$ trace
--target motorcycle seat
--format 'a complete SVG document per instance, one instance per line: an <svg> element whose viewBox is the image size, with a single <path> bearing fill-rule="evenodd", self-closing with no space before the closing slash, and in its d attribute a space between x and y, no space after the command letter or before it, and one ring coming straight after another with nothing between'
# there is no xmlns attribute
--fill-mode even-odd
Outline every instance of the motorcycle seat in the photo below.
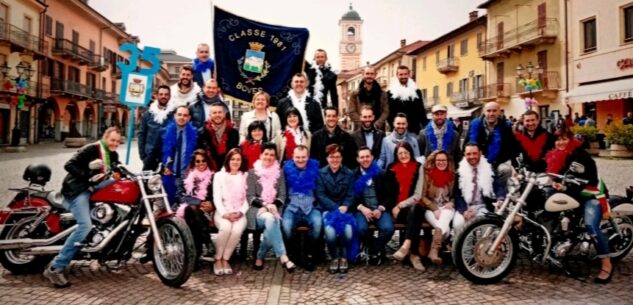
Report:
<svg viewBox="0 0 633 305"><path fill-rule="evenodd" d="M63 205L63 197L61 193L61 192L56 191L52 191L48 193L47 198L47 199L54 208L63 209L61 210L65 209Z"/></svg>

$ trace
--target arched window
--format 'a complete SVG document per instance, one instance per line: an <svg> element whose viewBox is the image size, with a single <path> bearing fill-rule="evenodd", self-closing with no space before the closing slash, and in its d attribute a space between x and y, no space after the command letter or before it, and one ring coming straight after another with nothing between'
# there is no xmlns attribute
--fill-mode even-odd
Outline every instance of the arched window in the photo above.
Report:
<svg viewBox="0 0 633 305"><path fill-rule="evenodd" d="M349 40L353 40L355 37L355 35L356 31L354 27L348 27L347 32L347 36Z"/></svg>

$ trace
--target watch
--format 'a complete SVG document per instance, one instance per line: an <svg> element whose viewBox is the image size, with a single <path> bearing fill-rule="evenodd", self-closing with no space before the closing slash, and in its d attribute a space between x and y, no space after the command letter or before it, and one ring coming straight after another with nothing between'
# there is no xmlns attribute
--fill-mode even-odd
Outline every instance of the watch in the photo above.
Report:
<svg viewBox="0 0 633 305"><path fill-rule="evenodd" d="M356 50L356 45L352 43L346 45L346 51L349 53L354 53Z"/></svg>

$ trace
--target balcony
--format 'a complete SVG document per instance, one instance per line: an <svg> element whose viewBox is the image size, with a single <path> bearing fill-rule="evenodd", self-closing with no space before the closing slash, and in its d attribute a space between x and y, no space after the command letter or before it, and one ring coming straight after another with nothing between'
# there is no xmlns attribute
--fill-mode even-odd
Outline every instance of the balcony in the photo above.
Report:
<svg viewBox="0 0 633 305"><path fill-rule="evenodd" d="M513 52L519 52L526 48L532 48L538 45L547 44L553 44L556 40L558 34L559 28L557 19L552 18L539 21L538 19L526 24L520 26L512 30L507 31L497 36L486 40L482 45L479 51L479 56L485 60L491 60L497 57L510 54Z"/></svg>
<svg viewBox="0 0 633 305"><path fill-rule="evenodd" d="M482 104L480 99L483 97L484 87L476 89L454 93L450 98L450 102L455 106L459 108L468 108L481 105Z"/></svg>
<svg viewBox="0 0 633 305"><path fill-rule="evenodd" d="M430 108L435 105L438 104L440 104L440 97L438 96L430 96L432 97L428 97L424 103L425 104L425 108Z"/></svg>
<svg viewBox="0 0 633 305"><path fill-rule="evenodd" d="M93 57L92 61L88 64L90 69L96 72L102 72L108 69L109 65L105 62L103 57L99 55L93 55Z"/></svg>
<svg viewBox="0 0 633 305"><path fill-rule="evenodd" d="M505 102L509 101L511 94L511 83L496 83L485 86L481 88L481 101L490 101Z"/></svg>
<svg viewBox="0 0 633 305"><path fill-rule="evenodd" d="M51 92L58 94L65 95L75 96L81 99L93 99L93 90L89 86L72 81L68 80L56 79L51 79Z"/></svg>
<svg viewBox="0 0 633 305"><path fill-rule="evenodd" d="M66 39L56 38L52 52L53 54L69 59L72 61L79 63L79 65L86 65L88 64L92 66L96 65L100 62L95 62L95 54L88 49L84 48L73 42Z"/></svg>
<svg viewBox="0 0 633 305"><path fill-rule="evenodd" d="M35 60L46 58L47 43L41 38L15 26L5 22L0 23L0 44L5 44L9 45L11 52L32 53Z"/></svg>
<svg viewBox="0 0 633 305"><path fill-rule="evenodd" d="M438 71L438 72L446 74L446 73L459 71L458 70L459 62L458 58L454 57L450 57L443 59L436 63L436 67Z"/></svg>
<svg viewBox="0 0 633 305"><path fill-rule="evenodd" d="M521 98L529 97L531 95L537 98L537 100L540 98L551 99L555 99L561 86L560 85L560 77L558 71L547 71L542 74L538 78L541 83L541 88L537 90L533 90L531 93L527 91L517 92ZM525 89L518 85L517 87L517 91Z"/></svg>
<svg viewBox="0 0 633 305"><path fill-rule="evenodd" d="M27 81L27 86L26 90L25 95L36 98L41 98L48 97L49 93L48 86L42 83L39 83L35 81ZM12 80L10 87L4 85L0 87L0 96L18 95L17 88ZM16 79L16 77L8 77L11 79ZM5 83L3 78L0 82Z"/></svg>
<svg viewBox="0 0 633 305"><path fill-rule="evenodd" d="M102 101L106 100L106 94L105 90L97 89L93 89L92 91L92 95L94 99L98 101Z"/></svg>

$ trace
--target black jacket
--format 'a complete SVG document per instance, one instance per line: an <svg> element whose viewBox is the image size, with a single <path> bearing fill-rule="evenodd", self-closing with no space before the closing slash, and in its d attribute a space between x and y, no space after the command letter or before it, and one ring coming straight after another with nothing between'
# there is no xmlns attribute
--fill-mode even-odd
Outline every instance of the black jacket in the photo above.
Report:
<svg viewBox="0 0 633 305"><path fill-rule="evenodd" d="M338 109L338 95L336 86L337 76L330 68L325 67L321 69L323 75L321 81L324 87L322 90L323 94L320 103L322 107L327 106L328 95L329 93L332 105ZM315 98L314 86L316 81L317 74L312 65L308 64L307 63L305 72L308 77L309 83L308 91L309 91L311 97Z"/></svg>
<svg viewBox="0 0 633 305"><path fill-rule="evenodd" d="M216 166L216 170L219 170L222 166L227 152L233 148L237 148L239 145L239 133L236 129L227 127L225 131L227 134L227 140L225 153L221 154L218 153L213 141L212 137L216 136L207 128L203 128L201 133L198 138L198 143L197 147L205 150L209 155L214 162Z"/></svg>
<svg viewBox="0 0 633 305"><path fill-rule="evenodd" d="M391 212L391 210L395 205L395 201L391 198L387 189L388 187L387 178L384 171L379 174L373 178L373 183L376 189L376 193L378 200L378 204L385 207L385 212ZM357 210L358 205L364 203L363 193L357 194L355 192L354 197L353 209ZM354 172L354 184L361 177L362 173L359 166Z"/></svg>
<svg viewBox="0 0 633 305"><path fill-rule="evenodd" d="M324 126L322 111L320 105L310 97L306 97L306 113L310 122L309 129L310 132L313 133L320 129ZM289 97L285 97L279 101L276 111L281 121L282 129L283 130L285 129L286 125L285 113L289 108L293 107L292 101Z"/></svg>
<svg viewBox="0 0 633 305"><path fill-rule="evenodd" d="M326 128L325 127L315 132L312 136L310 148L310 157L317 160L320 162L320 167L327 165L326 157L327 157L325 149L330 144L337 144L343 148L343 165L351 169L353 169L357 167L356 155L357 147L355 142L351 135L337 126L335 129L334 135L330 137Z"/></svg>
<svg viewBox="0 0 633 305"><path fill-rule="evenodd" d="M496 128L500 128L501 135L499 152L494 160L488 160L494 169L496 169L498 165L516 157L518 153L518 145L511 127L509 123L502 117L497 119ZM487 134L484 122L485 118L483 116L472 121L468 132L468 136L465 139L464 146L470 142L477 143L480 147L483 155L487 157L490 146L494 144L494 133Z"/></svg>
<svg viewBox="0 0 633 305"><path fill-rule="evenodd" d="M84 146L68 160L64 166L64 168L68 173L63 180L62 189L62 194L65 198L70 199L87 190L93 184L89 181L91 177L102 172L102 170L89 170L89 163L97 159L100 159L100 145L98 141ZM110 152L110 166L119 164L117 152Z"/></svg>
<svg viewBox="0 0 633 305"><path fill-rule="evenodd" d="M389 114L387 121L393 130L393 123L397 113L401 112L407 115L408 131L416 135L425 127L428 121L421 92L418 88L416 92L417 97L412 101L402 101L393 97L390 91L388 93Z"/></svg>
<svg viewBox="0 0 633 305"><path fill-rule="evenodd" d="M545 172L547 165L544 158L547 152L553 148L555 143L555 137L543 128L539 126L532 137L529 135L525 129L523 132L516 132L515 136L519 145L517 146L518 154L522 156L522 162L529 171L540 173ZM534 154L538 153L538 157L534 160L528 156L530 151ZM519 165L517 160L514 157L512 160L513 166L517 167Z"/></svg>
<svg viewBox="0 0 633 305"><path fill-rule="evenodd" d="M143 170L155 170L161 158L160 151L154 148L159 144L162 133L162 129L173 119L173 113L168 114L168 117L160 124L154 121L153 114L148 111L146 111L142 116L138 131L138 148L141 160L143 161Z"/></svg>
<svg viewBox="0 0 633 305"><path fill-rule="evenodd" d="M205 106L210 105L215 102L222 102L225 108L226 116L227 120L231 120L230 112L228 106L222 100L218 95L212 98L206 98L201 91L196 97L196 101L189 105L189 109L191 118L191 121L195 128L201 132L207 120L205 110Z"/></svg>
<svg viewBox="0 0 633 305"><path fill-rule="evenodd" d="M381 152L382 142L385 136L384 131L374 128L373 127L371 131L373 139L373 146L368 148L372 149L371 150L374 160L379 160ZM363 146L367 146L367 144L362 126L361 129L353 133L352 136L358 148Z"/></svg>

